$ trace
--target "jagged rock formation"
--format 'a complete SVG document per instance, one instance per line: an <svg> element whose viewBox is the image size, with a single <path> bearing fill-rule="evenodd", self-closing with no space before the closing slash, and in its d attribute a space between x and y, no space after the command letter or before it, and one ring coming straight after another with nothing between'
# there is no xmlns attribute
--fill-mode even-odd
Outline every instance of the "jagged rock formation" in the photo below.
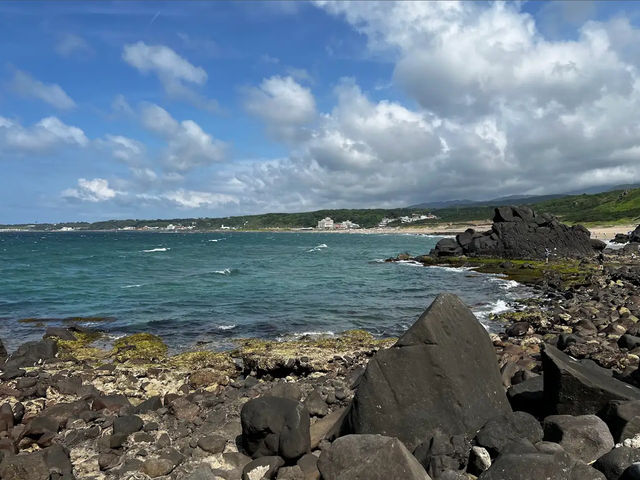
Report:
<svg viewBox="0 0 640 480"><path fill-rule="evenodd" d="M580 225L570 227L561 223L554 217L548 214L536 214L532 209L525 207L497 207L495 211L492 230L482 233L469 229L455 238L442 239L431 252L431 256L487 256L509 258L543 259L549 257L574 258L593 255L606 246L601 242L591 242L589 230Z"/></svg>
<svg viewBox="0 0 640 480"><path fill-rule="evenodd" d="M437 428L449 434L475 434L489 419L511 412L502 384L492 344L486 331L473 314L455 295L442 293L391 349L379 351L370 361L362 378L350 409L343 425L343 433L378 434L397 437L411 450L427 439L430 432Z"/></svg>

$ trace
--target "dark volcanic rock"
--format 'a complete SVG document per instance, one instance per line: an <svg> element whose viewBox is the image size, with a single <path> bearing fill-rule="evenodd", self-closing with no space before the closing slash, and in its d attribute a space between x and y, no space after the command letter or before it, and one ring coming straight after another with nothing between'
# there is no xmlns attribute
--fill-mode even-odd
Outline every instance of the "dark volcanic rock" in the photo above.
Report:
<svg viewBox="0 0 640 480"><path fill-rule="evenodd" d="M640 400L634 401L612 401L609 405L604 416L603 416L616 442L620 442L626 439L631 438L640 433Z"/></svg>
<svg viewBox="0 0 640 480"><path fill-rule="evenodd" d="M450 435L467 434L471 436L491 418L511 412L504 392L493 346L486 331L466 306L455 295L441 294L391 349L379 351L368 364L343 425L342 433L376 433L398 437L410 450L423 442L433 430L438 429Z"/></svg>
<svg viewBox="0 0 640 480"><path fill-rule="evenodd" d="M510 387L507 392L507 396L514 411L525 411L535 416L539 416L543 413L544 407L543 401L544 397L544 383L543 376L539 375L534 377L530 378Z"/></svg>
<svg viewBox="0 0 640 480"><path fill-rule="evenodd" d="M59 480L72 480L75 478L72 472L72 465L69 459L68 452L62 447L58 445L53 446L27 454L11 455L5 456L0 464L0 477L4 480L49 480L51 477ZM51 476L50 472L57 472Z"/></svg>
<svg viewBox="0 0 640 480"><path fill-rule="evenodd" d="M48 339L44 339L46 340L27 342L23 344L12 354L8 357L3 368L6 370L13 370L27 367L31 367L45 361L55 358L58 350L57 344L54 340Z"/></svg>
<svg viewBox="0 0 640 480"><path fill-rule="evenodd" d="M550 413L575 415L596 414L603 412L610 400L640 400L640 390L630 385L613 378L600 368L587 366L577 361L550 345L545 345L542 356L544 375L544 389L545 405Z"/></svg>
<svg viewBox="0 0 640 480"><path fill-rule="evenodd" d="M598 417L594 415L571 416L567 415L553 415L544 419L544 428L545 440L560 444L567 453L586 463L591 463L609 451L614 447L614 440L606 424Z"/></svg>
<svg viewBox="0 0 640 480"><path fill-rule="evenodd" d="M599 480L606 480L602 473L574 459L566 453L561 451L549 453L534 450L530 452L510 453L500 455L493 463L490 468L479 476L477 480Z"/></svg>
<svg viewBox="0 0 640 480"><path fill-rule="evenodd" d="M416 458L423 466L429 475L436 479L440 477L442 473L448 470L457 471L465 471L471 449L471 441L463 435L457 435L451 436L444 434L437 430L430 439L417 447L413 453Z"/></svg>
<svg viewBox="0 0 640 480"><path fill-rule="evenodd" d="M323 450L318 462L318 468L324 480L387 480L391 479L414 480L431 480L422 466L398 439L379 435L348 435L335 440L328 449Z"/></svg>
<svg viewBox="0 0 640 480"><path fill-rule="evenodd" d="M247 452L254 458L265 456L280 456L288 461L297 459L310 450L310 419L308 411L301 403L290 399L274 397L261 397L248 401L241 410L242 435L244 445Z"/></svg>
<svg viewBox="0 0 640 480"><path fill-rule="evenodd" d="M434 256L452 256L456 255L479 256L490 256L508 258L523 258L542 259L550 257L576 257L591 256L606 246L598 241L591 241L589 231L580 225L570 227L560 223L553 217L547 214L538 214L526 207L497 207L495 211L492 229L482 234L467 231L457 236L456 240L447 238L439 241L430 254Z"/></svg>
<svg viewBox="0 0 640 480"><path fill-rule="evenodd" d="M538 421L531 415L525 412L514 412L513 414L497 417L488 421L480 430L476 436L476 444L487 449L493 458L498 455L511 443L520 439L525 439L532 443L540 442L543 437L543 430Z"/></svg>
<svg viewBox="0 0 640 480"><path fill-rule="evenodd" d="M256 478L265 479L273 479L281 466L283 466L285 462L280 456L263 456L248 463L243 469L242 476L242 480L251 480Z"/></svg>
<svg viewBox="0 0 640 480"><path fill-rule="evenodd" d="M614 449L602 456L594 463L594 467L600 471L606 476L607 480L618 480L626 469L632 464L636 462L640 462L640 449L636 449L623 446Z"/></svg>
<svg viewBox="0 0 640 480"><path fill-rule="evenodd" d="M125 415L127 416L118 417L114 419L113 424L113 434L121 434L128 435L136 432L142 429L143 425L143 422L141 418L135 415Z"/></svg>

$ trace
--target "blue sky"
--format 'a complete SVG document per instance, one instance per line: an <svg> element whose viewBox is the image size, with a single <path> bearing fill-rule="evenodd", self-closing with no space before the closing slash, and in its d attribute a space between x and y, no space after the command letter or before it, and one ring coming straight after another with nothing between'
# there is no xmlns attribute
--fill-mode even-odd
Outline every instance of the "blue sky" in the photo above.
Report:
<svg viewBox="0 0 640 480"><path fill-rule="evenodd" d="M640 56L637 49L640 6L632 2L522 2L516 3L376 2L47 2L0 2L0 223L128 218L211 216L340 207L397 206L431 200L492 197L520 193L547 193L640 180Z"/></svg>

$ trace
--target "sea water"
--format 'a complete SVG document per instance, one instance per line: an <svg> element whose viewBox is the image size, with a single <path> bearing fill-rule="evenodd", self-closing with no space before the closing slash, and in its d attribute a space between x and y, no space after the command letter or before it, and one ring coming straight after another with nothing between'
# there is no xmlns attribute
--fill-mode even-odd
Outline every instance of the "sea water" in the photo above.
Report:
<svg viewBox="0 0 640 480"><path fill-rule="evenodd" d="M405 252L415 255L428 253L439 237L395 234L252 233L246 232L212 233L81 232L27 233L0 233L0 337L10 351L23 341L40 338L46 326L70 324L61 320L70 317L95 317L80 321L81 325L98 328L115 337L137 332L150 332L159 335L175 350L205 345L211 348L224 348L237 337L292 338L306 334L334 334L349 329L365 329L379 336L398 336L412 324L439 292L451 292L459 295L489 329L494 329L489 316L508 309L511 301L528 293L526 288L511 281L461 268L425 267L414 262L384 263L384 259Z"/></svg>

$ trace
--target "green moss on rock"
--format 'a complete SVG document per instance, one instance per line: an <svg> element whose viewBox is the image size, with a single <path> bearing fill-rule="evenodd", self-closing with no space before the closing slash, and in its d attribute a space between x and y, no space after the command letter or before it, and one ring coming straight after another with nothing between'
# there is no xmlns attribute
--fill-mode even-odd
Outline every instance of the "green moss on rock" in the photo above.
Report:
<svg viewBox="0 0 640 480"><path fill-rule="evenodd" d="M80 361L95 360L99 360L107 356L107 352L101 349L90 346L96 341L102 337L102 333L93 331L87 331L85 332L72 332L76 340L57 340L58 345L59 357L64 360L75 360Z"/></svg>
<svg viewBox="0 0 640 480"><path fill-rule="evenodd" d="M166 358L168 348L161 338L155 335L147 333L137 333L119 339L115 341L110 355L120 362L134 361L139 362L154 362Z"/></svg>

